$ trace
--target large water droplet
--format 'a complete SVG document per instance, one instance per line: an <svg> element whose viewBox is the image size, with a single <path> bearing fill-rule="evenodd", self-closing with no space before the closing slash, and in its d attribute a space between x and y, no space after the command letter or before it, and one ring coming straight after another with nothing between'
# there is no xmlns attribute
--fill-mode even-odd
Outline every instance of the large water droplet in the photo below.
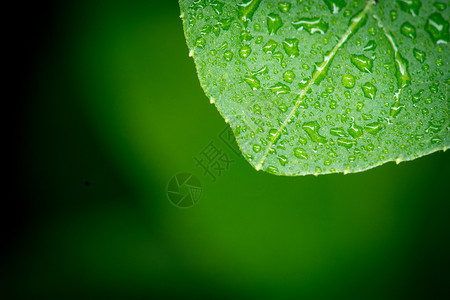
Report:
<svg viewBox="0 0 450 300"><path fill-rule="evenodd" d="M284 81L288 83L292 83L294 81L295 77L295 73L293 71L290 70L286 71L283 75L283 77Z"/></svg>
<svg viewBox="0 0 450 300"><path fill-rule="evenodd" d="M345 130L341 127L337 127L339 128L334 128L330 129L330 134L338 137L344 137L348 136L348 135Z"/></svg>
<svg viewBox="0 0 450 300"><path fill-rule="evenodd" d="M371 133L369 134L375 135L380 131L383 129L383 124L379 122L374 122L366 124L364 128L365 128L366 132Z"/></svg>
<svg viewBox="0 0 450 300"><path fill-rule="evenodd" d="M299 47L298 49L299 40L294 38L292 39L285 39L285 41L283 41L283 47L285 51L288 56L293 57L299 56Z"/></svg>
<svg viewBox="0 0 450 300"><path fill-rule="evenodd" d="M435 2L434 1L433 6L440 11L444 11L446 9L447 5L447 4L439 2Z"/></svg>
<svg viewBox="0 0 450 300"><path fill-rule="evenodd" d="M215 0L214 1L210 1L210 4L213 9L215 12L215 13L219 15L223 13L223 7L225 3Z"/></svg>
<svg viewBox="0 0 450 300"><path fill-rule="evenodd" d="M266 172L274 174L277 174L279 171L277 167L270 165L265 169Z"/></svg>
<svg viewBox="0 0 450 300"><path fill-rule="evenodd" d="M337 144L346 148L349 149L354 145L356 144L356 141L351 139L345 138L338 138L337 140Z"/></svg>
<svg viewBox="0 0 450 300"><path fill-rule="evenodd" d="M261 146L257 144L254 144L253 146L253 150L256 154L257 153L261 150Z"/></svg>
<svg viewBox="0 0 450 300"><path fill-rule="evenodd" d="M288 158L285 156L282 155L278 156L278 159L281 165L284 166L288 163Z"/></svg>
<svg viewBox="0 0 450 300"><path fill-rule="evenodd" d="M308 159L308 156L306 151L302 148L294 148L294 156L300 159Z"/></svg>
<svg viewBox="0 0 450 300"><path fill-rule="evenodd" d="M255 90L261 87L259 79L254 75L250 75L245 77L244 76L244 81L249 85L252 90Z"/></svg>
<svg viewBox="0 0 450 300"><path fill-rule="evenodd" d="M354 87L355 85L355 77L351 74L345 74L342 78L342 82L344 86L345 87L349 89Z"/></svg>
<svg viewBox="0 0 450 300"><path fill-rule="evenodd" d="M449 42L449 26L448 22L444 19L440 13L435 12L431 15L428 18L425 25L425 30L430 36L430 37L434 43L440 44L441 43L445 44Z"/></svg>
<svg viewBox="0 0 450 300"><path fill-rule="evenodd" d="M206 43L205 39L203 37L199 37L196 41L196 47L203 48L205 47Z"/></svg>
<svg viewBox="0 0 450 300"><path fill-rule="evenodd" d="M263 51L268 54L272 54L275 49L277 48L278 44L277 42L273 40L269 40L263 47Z"/></svg>
<svg viewBox="0 0 450 300"><path fill-rule="evenodd" d="M366 51L373 51L375 50L377 45L375 41L374 40L370 40L364 47L363 50Z"/></svg>
<svg viewBox="0 0 450 300"><path fill-rule="evenodd" d="M405 22L401 25L400 30L403 35L412 39L415 39L416 37L416 30L414 26L408 22Z"/></svg>
<svg viewBox="0 0 450 300"><path fill-rule="evenodd" d="M276 34L283 24L283 23L280 16L276 14L272 13L270 13L267 17L267 26L269 34Z"/></svg>
<svg viewBox="0 0 450 300"><path fill-rule="evenodd" d="M255 12L258 8L262 0L247 0L242 3L238 5L238 10L240 19L241 19L245 26L249 23L248 22L252 17Z"/></svg>
<svg viewBox="0 0 450 300"><path fill-rule="evenodd" d="M431 144L443 143L441 142L443 142L441 137L438 135L433 136L430 140Z"/></svg>
<svg viewBox="0 0 450 300"><path fill-rule="evenodd" d="M370 99L372 100L374 99L376 95L377 89L372 83L368 82L365 82L362 87L363 93L365 97Z"/></svg>
<svg viewBox="0 0 450 300"><path fill-rule="evenodd" d="M196 10L205 8L206 6L206 0L195 0L194 2L193 0L193 4L190 7L190 9Z"/></svg>
<svg viewBox="0 0 450 300"><path fill-rule="evenodd" d="M233 52L232 52L228 50L224 52L224 56L223 56L225 60L229 62L230 61L232 60L233 56Z"/></svg>
<svg viewBox="0 0 450 300"><path fill-rule="evenodd" d="M397 2L399 5L401 10L402 10L414 16L418 15L419 13L420 8L422 4L420 0L397 0Z"/></svg>
<svg viewBox="0 0 450 300"><path fill-rule="evenodd" d="M354 138L357 139L361 137L364 133L363 128L355 123L352 123L349 129L347 130L350 135Z"/></svg>
<svg viewBox="0 0 450 300"><path fill-rule="evenodd" d="M395 22L393 21L397 20L398 14L396 10L391 10L390 13L390 18L391 22Z"/></svg>
<svg viewBox="0 0 450 300"><path fill-rule="evenodd" d="M416 59L421 63L425 62L426 56L425 52L420 50L416 48L413 49L413 54Z"/></svg>
<svg viewBox="0 0 450 300"><path fill-rule="evenodd" d="M219 19L217 24L224 30L229 30L231 26L232 22L232 19L230 18L222 18L224 19Z"/></svg>
<svg viewBox="0 0 450 300"><path fill-rule="evenodd" d="M269 130L269 135L268 137L271 142L274 143L280 138L280 134L279 134L277 129L275 129L273 128Z"/></svg>
<svg viewBox="0 0 450 300"><path fill-rule="evenodd" d="M290 92L290 88L286 85L280 82L279 82L274 85L268 88L271 91L277 95L281 94L285 94Z"/></svg>
<svg viewBox="0 0 450 300"><path fill-rule="evenodd" d="M244 59L248 57L251 53L251 47L247 45L245 45L240 49L239 53L240 57Z"/></svg>
<svg viewBox="0 0 450 300"><path fill-rule="evenodd" d="M442 128L442 126L440 125L433 124L432 122L428 122L428 128L424 131L427 133L431 132L436 133L440 132Z"/></svg>
<svg viewBox="0 0 450 300"><path fill-rule="evenodd" d="M322 34L326 33L328 30L329 25L324 20L323 22L322 18L315 17L311 18L301 18L294 22L292 22L292 25L298 30L304 30L311 34L316 33L316 32Z"/></svg>
<svg viewBox="0 0 450 300"><path fill-rule="evenodd" d="M287 2L279 2L278 7L279 11L283 13L288 13L291 8L291 3Z"/></svg>
<svg viewBox="0 0 450 300"><path fill-rule="evenodd" d="M351 61L353 65L363 72L370 73L372 72L373 64L373 59L367 57L363 55L357 55L355 54L350 56Z"/></svg>
<svg viewBox="0 0 450 300"><path fill-rule="evenodd" d="M311 139L313 141L319 144L325 144L327 141L327 139L319 134L320 125L319 125L317 121L311 121L309 122L304 122L302 126L302 127L306 132Z"/></svg>
<svg viewBox="0 0 450 300"><path fill-rule="evenodd" d="M336 14L346 6L346 1L344 0L323 0L329 9L331 13Z"/></svg>
<svg viewBox="0 0 450 300"><path fill-rule="evenodd" d="M267 66L263 66L262 68L256 71L252 72L252 75L267 74L268 74L269 71Z"/></svg>

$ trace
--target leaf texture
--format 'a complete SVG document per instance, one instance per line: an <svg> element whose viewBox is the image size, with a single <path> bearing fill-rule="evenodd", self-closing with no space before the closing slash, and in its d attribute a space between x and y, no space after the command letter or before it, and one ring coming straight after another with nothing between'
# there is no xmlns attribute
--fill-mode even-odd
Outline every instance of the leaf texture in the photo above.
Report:
<svg viewBox="0 0 450 300"><path fill-rule="evenodd" d="M449 28L447 19L450 11L447 3L415 0L379 1L356 1L334 0L312 1L230 0L180 0L181 15L190 56L194 58L200 82L207 96L232 128L243 155L254 168L279 175L295 175L360 172L388 162L411 160L439 150L446 150L450 143L448 87L450 83L448 56Z"/></svg>

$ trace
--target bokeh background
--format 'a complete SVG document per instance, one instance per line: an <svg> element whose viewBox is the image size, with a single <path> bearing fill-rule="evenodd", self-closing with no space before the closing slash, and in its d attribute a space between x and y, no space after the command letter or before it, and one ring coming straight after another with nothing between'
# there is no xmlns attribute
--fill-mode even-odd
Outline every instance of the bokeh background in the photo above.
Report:
<svg viewBox="0 0 450 300"><path fill-rule="evenodd" d="M13 127L18 147L14 157L12 209L4 209L5 215L14 218L8 225L4 259L3 299L104 299L192 299L435 299L443 297L450 287L450 219L449 182L450 152L441 152L398 165L391 163L359 174L294 177L279 177L255 171L245 160L221 146L234 161L214 183L193 161L210 141L219 144L218 135L227 125L205 96L198 81L193 60L189 58L176 1L56 1L51 5L35 4L26 11L20 40L26 52L21 62L27 65L27 74L18 93L23 99L15 108ZM200 179L203 189L200 201L193 208L179 209L169 202L166 195L167 182L178 172L191 172Z"/></svg>

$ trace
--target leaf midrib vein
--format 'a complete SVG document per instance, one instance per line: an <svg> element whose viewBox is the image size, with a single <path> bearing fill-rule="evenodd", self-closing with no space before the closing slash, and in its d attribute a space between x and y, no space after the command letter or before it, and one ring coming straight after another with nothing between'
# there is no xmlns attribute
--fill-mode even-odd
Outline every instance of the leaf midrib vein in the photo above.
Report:
<svg viewBox="0 0 450 300"><path fill-rule="evenodd" d="M335 56L338 51L345 43L352 34L356 32L352 31L358 26L372 6L375 2L374 0L367 2L366 7L352 20L357 20L356 22L352 22L336 45L326 57L325 55L323 62L317 68L318 72L313 72L313 75L304 89L302 89L293 108L270 141L263 155L260 160L255 166L257 170L261 169L264 162L268 155L271 148L277 140L282 131L287 125L288 121L293 118L298 108L307 92L320 76L323 75L324 70L326 70L328 64L330 64L332 60Z"/></svg>

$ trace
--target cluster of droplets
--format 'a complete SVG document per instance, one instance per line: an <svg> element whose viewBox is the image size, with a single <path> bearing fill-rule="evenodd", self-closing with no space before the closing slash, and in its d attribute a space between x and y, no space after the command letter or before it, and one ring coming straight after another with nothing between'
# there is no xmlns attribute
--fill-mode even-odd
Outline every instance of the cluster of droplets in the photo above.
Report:
<svg viewBox="0 0 450 300"><path fill-rule="evenodd" d="M263 87L260 78L270 72L267 65L257 70L249 70L242 80L254 91L263 88L278 96L291 93L292 84L298 76L293 69L286 69L285 57L294 58L300 55L300 40L296 38L286 38L281 41L269 36L277 36L283 26L291 26L296 30L306 32L310 35L328 33L329 25L323 17L306 17L298 18L291 22L284 21L283 14L292 10L292 2L278 2L277 9L265 15L265 26L269 39L264 44L261 36L254 37L247 28L262 0L246 0L239 4L237 9L242 28L240 38L242 45L236 53L222 46L223 60L228 63L237 57L245 61L254 53L250 41L260 44L261 50L277 60L285 68L280 74L282 80ZM367 134L375 136L391 122L382 117L375 121L373 116L367 117L362 116L367 122L352 121L346 126L331 127L325 134L318 120L303 122L298 126L305 135L298 138L298 147L293 147L293 156L300 160L307 160L314 156L305 149L306 137L317 145L331 144L340 146L348 150L356 147L357 141ZM400 93L411 84L411 76L408 72L408 61L400 54L390 32L381 27L381 31L390 42L397 82L397 88L389 91L398 93L394 102L390 107L390 116L395 119L405 106L400 100ZM375 57L373 53L377 48L377 39L371 39L362 47L360 52L352 53L348 58L355 70L369 74L373 72ZM427 16L423 29L435 44L448 44L448 23L438 11ZM359 76L348 72L340 80L345 90L345 97L351 99L351 90L357 87L365 98L374 101L377 97L378 90L375 81L358 81ZM277 130L275 126L268 131L268 136L253 144L252 149L255 154L268 149L269 154L277 153L273 145L277 143L277 147L283 148L284 141L279 139L286 130ZM219 37L220 32L229 30L233 22L232 18L219 18L216 25L205 27L196 42L195 47L205 48L207 35L212 33ZM443 141L438 134L444 127L445 120L441 119L438 123L430 123L424 134L417 134L413 137L417 140L423 140L425 135L431 135L431 143L439 143ZM415 16L420 13L421 2L417 0L396 0L397 4L401 11ZM196 10L210 4L219 17L222 13L224 4L220 1L196 0L191 9ZM399 32L408 39L415 40L417 36L417 29L408 21L398 24ZM326 76L327 69L320 70L316 68L310 77L302 76L296 81L301 90L306 89L314 76L314 72L320 72L322 77L315 80L319 82ZM347 2L342 0L323 0L331 13L336 14L345 9ZM426 68L427 53L419 45L410 50L414 58ZM297 108L307 109L310 104L319 109L321 105L303 96L295 100ZM330 166L333 159L338 157L337 151L330 149L328 159L324 161L324 166ZM287 104L274 101L280 111L285 114L292 108ZM289 159L284 155L277 155L278 162L283 167L289 165ZM413 104L417 104L422 98L423 89L411 96ZM254 104L251 109L255 115L265 115L260 105ZM266 165L266 171L278 173L277 165ZM323 97L333 93L334 87L330 86L322 93ZM391 21L397 20L398 14L396 10L390 10ZM439 11L444 11L444 4L436 2L434 6ZM377 32L376 28L370 27L367 32L374 37ZM430 91L435 94L439 91L437 85L430 85ZM264 30L260 24L253 23L255 31ZM357 111L362 111L364 106L363 102L357 102ZM373 143L369 143L364 147L370 151L374 149ZM329 107L335 109L337 100L331 100ZM343 15L350 17L349 10L345 10ZM356 158L351 154L348 159L353 162ZM320 167L316 167L317 174L321 171ZM279 119L278 128L283 124ZM356 148L354 155L361 151ZM306 70L310 67L306 65L302 68ZM423 113L427 113L424 108Z"/></svg>

